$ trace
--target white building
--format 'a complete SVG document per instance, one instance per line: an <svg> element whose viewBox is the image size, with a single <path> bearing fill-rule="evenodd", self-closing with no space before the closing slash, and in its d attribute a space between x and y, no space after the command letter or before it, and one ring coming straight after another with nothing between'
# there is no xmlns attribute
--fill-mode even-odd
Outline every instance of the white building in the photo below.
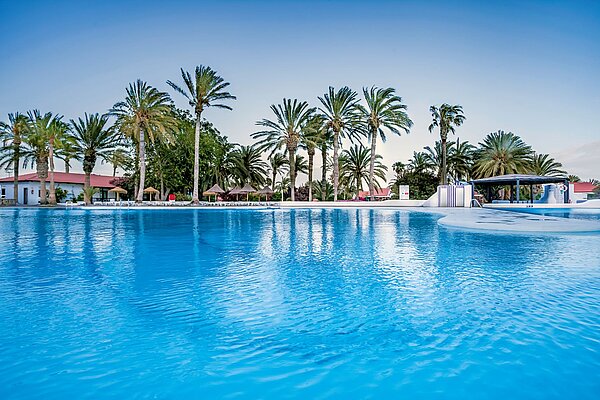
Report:
<svg viewBox="0 0 600 400"><path fill-rule="evenodd" d="M40 202L41 185L36 173L30 173L19 176L18 197L17 204L26 205L38 205ZM68 191L66 200L75 200L83 191L85 174L57 172L54 172L55 187ZM116 186L111 183L116 177L110 176L97 175L91 174L90 181L91 186L99 189L99 192L93 196L93 200L101 200L115 198L115 193L110 193L107 191ZM0 198L5 199L15 199L14 193L14 177L0 178ZM47 179L46 184L46 189L49 190L49 183Z"/></svg>

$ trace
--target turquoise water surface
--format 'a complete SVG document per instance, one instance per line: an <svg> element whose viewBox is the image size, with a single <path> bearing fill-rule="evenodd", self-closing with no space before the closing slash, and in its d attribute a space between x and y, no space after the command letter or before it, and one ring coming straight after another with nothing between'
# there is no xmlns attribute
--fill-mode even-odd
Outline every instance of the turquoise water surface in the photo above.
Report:
<svg viewBox="0 0 600 400"><path fill-rule="evenodd" d="M447 230L437 225L435 214L387 210L84 210L0 209L0 399L63 399L311 398L594 399L600 392L600 235L513 235Z"/></svg>

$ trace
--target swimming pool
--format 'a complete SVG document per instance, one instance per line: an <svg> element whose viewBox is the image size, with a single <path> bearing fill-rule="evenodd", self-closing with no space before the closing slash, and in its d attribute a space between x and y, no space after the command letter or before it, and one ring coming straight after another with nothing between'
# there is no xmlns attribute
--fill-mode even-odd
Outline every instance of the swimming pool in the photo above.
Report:
<svg viewBox="0 0 600 400"><path fill-rule="evenodd" d="M315 210L80 210L2 209L0 218L0 399L46 398L331 398L595 398L600 391L600 234L522 235L475 233L440 227L434 214L388 210L351 209Z"/></svg>

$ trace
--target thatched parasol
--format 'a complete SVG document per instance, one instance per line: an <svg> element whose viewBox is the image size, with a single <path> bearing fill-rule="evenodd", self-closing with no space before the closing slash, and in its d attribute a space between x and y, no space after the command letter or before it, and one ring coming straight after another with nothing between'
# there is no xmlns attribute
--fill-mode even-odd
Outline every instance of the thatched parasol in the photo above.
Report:
<svg viewBox="0 0 600 400"><path fill-rule="evenodd" d="M144 189L144 193L148 193L149 194L151 199L152 199L152 195L155 195L161 193L158 190L152 187L147 187L149 188Z"/></svg>
<svg viewBox="0 0 600 400"><path fill-rule="evenodd" d="M239 190L240 194L246 194L247 198L247 202L248 201L250 192L251 193L255 193L256 191L250 184L246 184L242 189Z"/></svg>
<svg viewBox="0 0 600 400"><path fill-rule="evenodd" d="M240 193L241 188L240 188L237 186L230 190L228 194L231 195L236 195L236 199L240 200L239 199L238 196Z"/></svg>
<svg viewBox="0 0 600 400"><path fill-rule="evenodd" d="M124 189L120 187L115 187L111 189L108 192L116 193L116 199L117 201L120 200L120 194L127 194L127 190Z"/></svg>
<svg viewBox="0 0 600 400"><path fill-rule="evenodd" d="M203 196L210 196L214 195L215 197L215 201L218 194L222 194L226 192L217 184L215 184L209 189L207 191L203 192Z"/></svg>
<svg viewBox="0 0 600 400"><path fill-rule="evenodd" d="M257 192L260 195L258 196L265 195L265 198L266 200L268 196L274 194L274 192L269 186L265 186L264 188Z"/></svg>

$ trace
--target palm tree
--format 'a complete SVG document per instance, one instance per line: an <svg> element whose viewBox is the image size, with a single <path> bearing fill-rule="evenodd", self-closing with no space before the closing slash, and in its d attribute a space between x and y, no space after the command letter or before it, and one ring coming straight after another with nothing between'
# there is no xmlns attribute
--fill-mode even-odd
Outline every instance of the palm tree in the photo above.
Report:
<svg viewBox="0 0 600 400"><path fill-rule="evenodd" d="M476 153L476 160L474 166L476 176L481 178L507 174L525 173L529 170L531 163L531 147L524 143L520 137L510 132L509 133L499 130L499 131L488 134L479 145L480 146Z"/></svg>
<svg viewBox="0 0 600 400"><path fill-rule="evenodd" d="M333 173L334 201L337 201L338 197L339 176L340 176L338 155L339 151L340 139L344 137L355 138L361 134L360 127L360 120L361 116L356 92L352 91L349 87L345 86L336 91L333 87L329 87L328 93L323 96L318 98L322 105L319 110L324 114L326 126L333 131Z"/></svg>
<svg viewBox="0 0 600 400"><path fill-rule="evenodd" d="M134 84L130 84L126 91L125 101L116 103L108 113L117 117L116 125L121 132L130 137L138 144L139 166L139 186L136 201L140 202L143 200L146 165L146 134L152 143L156 137L171 141L171 133L176 127L177 121L172 112L172 105L171 100L167 93L161 92L157 89L138 79Z"/></svg>
<svg viewBox="0 0 600 400"><path fill-rule="evenodd" d="M333 196L333 186L328 182L327 177L327 171L329 162L328 157L328 150L331 146L333 142L333 131L326 126L319 141L320 143L320 150L322 158L322 162L321 179L320 183L321 187L320 193L321 195L320 197L322 201L326 201L330 196L327 196L328 190L327 185L329 184L331 187L331 192Z"/></svg>
<svg viewBox="0 0 600 400"><path fill-rule="evenodd" d="M439 107L435 106L431 106L430 109L433 119L429 127L429 131L432 132L435 128L439 128L441 143L441 170L440 183L443 185L447 184L447 153L446 148L448 133L455 133L455 127L461 126L466 118L463 113L462 106L458 105L451 105L444 103Z"/></svg>
<svg viewBox="0 0 600 400"><path fill-rule="evenodd" d="M575 183L577 182L581 182L581 180L579 176L575 175L568 175L568 178L569 182Z"/></svg>
<svg viewBox="0 0 600 400"><path fill-rule="evenodd" d="M308 200L313 201L313 180L314 156L316 152L316 148L321 145L328 127L325 126L323 116L318 114L312 116L303 127L301 137L300 146L307 151L308 157L308 185L309 193Z"/></svg>
<svg viewBox="0 0 600 400"><path fill-rule="evenodd" d="M301 173L308 174L309 172L309 166L305 158L301 155L297 155L295 158L295 166L296 176Z"/></svg>
<svg viewBox="0 0 600 400"><path fill-rule="evenodd" d="M363 94L367 104L367 108L360 106L367 123L368 135L371 141L371 153L372 157L369 168L369 193L372 199L375 194L374 174L377 138L379 136L384 144L386 140L384 128L397 135L401 135L401 131L408 133L410 128L413 124L406 111L407 106L403 104L401 97L396 95L393 88L382 89L373 86L368 90L363 87Z"/></svg>
<svg viewBox="0 0 600 400"><path fill-rule="evenodd" d="M370 177L369 170L371 155L370 149L355 144L355 145L348 150L343 151L341 158L340 156L341 172L343 179L350 187L355 188L357 198L363 187L363 181L369 182ZM376 188L380 188L377 178L384 180L387 167L381 163L381 155L375 155L374 175L374 184Z"/></svg>
<svg viewBox="0 0 600 400"><path fill-rule="evenodd" d="M121 148L116 148L108 153L103 160L111 165L113 170L113 177L115 177L117 169L119 168L123 169L125 166L131 162L131 158L125 149Z"/></svg>
<svg viewBox="0 0 600 400"><path fill-rule="evenodd" d="M430 158L426 153L422 152L413 152L413 157L409 161L407 168L409 170L412 172L419 173L428 172L435 169L435 165L431 163Z"/></svg>
<svg viewBox="0 0 600 400"><path fill-rule="evenodd" d="M247 183L257 187L265 184L267 175L268 165L261 157L261 151L254 146L247 146L241 145L231 153L233 165L233 172L234 178L240 186L242 186Z"/></svg>
<svg viewBox="0 0 600 400"><path fill-rule="evenodd" d="M272 177L272 185L271 190L275 191L276 180L277 174L284 175L287 171L289 165L289 161L286 158L284 154L280 153L276 153L270 156L269 160Z"/></svg>
<svg viewBox="0 0 600 400"><path fill-rule="evenodd" d="M532 158L531 163L530 169L533 174L541 176L551 176L562 177L566 175L566 171L562 170L562 164L551 157L547 154L534 154Z"/></svg>
<svg viewBox="0 0 600 400"><path fill-rule="evenodd" d="M57 202L56 195L56 191L54 179L55 163L54 165L55 149L60 149L62 146L62 142L66 139L69 128L68 124L62 121L62 116L55 115L49 125L48 138L49 162L49 194L48 203L55 206Z"/></svg>
<svg viewBox="0 0 600 400"><path fill-rule="evenodd" d="M301 129L313 113L315 109L309 107L306 101L301 102L296 99L292 100L283 98L283 104L275 105L271 105L271 109L276 117L275 121L264 119L257 122L257 125L265 127L266 130L253 133L252 137L259 140L259 145L261 149L271 149L272 153L285 147L288 156L291 196L291 200L295 201L295 195L294 191L296 174L295 167L295 159L296 151L299 145Z"/></svg>
<svg viewBox="0 0 600 400"><path fill-rule="evenodd" d="M23 154L24 164L29 164L32 168L35 164L37 177L40 181L40 204L45 205L47 201L46 181L48 177L49 164L48 166L50 152L49 147L50 130L54 116L49 112L43 115L37 110L28 113L28 117L31 122L30 128L27 132L25 140L27 148Z"/></svg>
<svg viewBox="0 0 600 400"><path fill-rule="evenodd" d="M75 147L78 158L82 162L85 175L84 188L84 200L86 204L91 204L91 198L87 197L90 186L90 177L96 163L98 157L107 161L118 144L117 135L114 130L106 126L108 122L108 115L90 114L85 113L85 119L80 118L76 121L70 120L73 131L73 137L75 141Z"/></svg>
<svg viewBox="0 0 600 400"><path fill-rule="evenodd" d="M195 75L193 76L181 68L181 73L185 86L186 91L171 81L166 81L174 90L186 97L195 114L196 118L194 146L194 170L193 193L192 200L194 204L199 204L199 163L201 120L201 116L204 108L210 107L214 107L232 110L230 106L220 103L224 100L234 100L237 98L224 90L230 84L209 67L200 65L195 68Z"/></svg>
<svg viewBox="0 0 600 400"><path fill-rule="evenodd" d="M58 150L59 156L63 159L65 166L65 173L70 173L71 164L71 160L77 159L78 155L77 153L75 139L71 136L66 136L62 142L61 146Z"/></svg>
<svg viewBox="0 0 600 400"><path fill-rule="evenodd" d="M16 112L18 113L8 115L9 123L0 122L0 143L3 143L3 147L0 150L0 168L6 168L10 167L13 169L14 201L18 204L18 194L19 170L23 143L23 139L27 134L30 128L30 121L27 116Z"/></svg>
<svg viewBox="0 0 600 400"><path fill-rule="evenodd" d="M452 171L452 175L456 181L465 180L469 178L473 167L475 147L467 141L461 142L458 138L454 147L453 145L453 150L448 157L448 161Z"/></svg>

